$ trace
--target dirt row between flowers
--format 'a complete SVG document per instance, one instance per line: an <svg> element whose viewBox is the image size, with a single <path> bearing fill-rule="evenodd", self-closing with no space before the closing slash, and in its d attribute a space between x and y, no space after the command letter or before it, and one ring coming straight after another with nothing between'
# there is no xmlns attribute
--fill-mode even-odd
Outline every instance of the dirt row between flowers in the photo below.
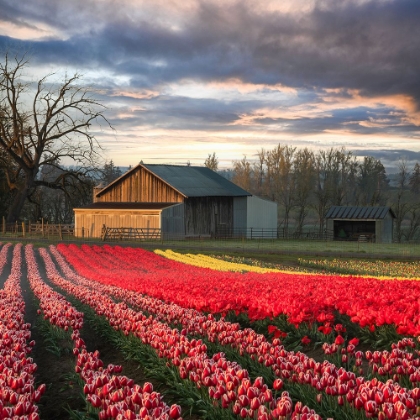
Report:
<svg viewBox="0 0 420 420"><path fill-rule="evenodd" d="M31 337L36 343L30 355L38 366L35 376L37 384L45 383L48 388L38 404L40 416L42 420L57 419L64 420L78 418L82 419L86 410L86 404L83 394L83 390L78 381L78 376L75 372L75 358L67 342L58 343L61 349L58 355L57 348L45 333L42 324L42 315L37 314L38 302L31 289L27 277L27 269L24 257L21 268L22 272L21 281L22 292L25 302L25 321L31 324ZM132 379L138 384L146 382L151 382L156 390L162 391L161 386L154 379L147 376L139 364L131 360L127 360L121 352L109 340L97 333L89 320L85 319L81 335L86 344L88 352L98 350L104 365L111 364L123 366L122 374ZM35 250L38 267L43 281L56 291L60 293L68 299L69 297L50 282L47 277L43 260ZM0 286L2 286L10 273L10 264L7 264L0 277ZM198 419L197 416L183 415L185 419ZM11 250L9 262L12 257L12 248Z"/></svg>

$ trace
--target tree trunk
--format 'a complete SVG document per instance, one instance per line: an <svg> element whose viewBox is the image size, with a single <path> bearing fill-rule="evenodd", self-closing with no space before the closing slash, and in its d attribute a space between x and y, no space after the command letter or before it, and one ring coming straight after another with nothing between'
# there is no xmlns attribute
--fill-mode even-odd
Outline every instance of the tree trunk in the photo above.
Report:
<svg viewBox="0 0 420 420"><path fill-rule="evenodd" d="M32 185L32 179L28 179L25 186L17 192L15 196L9 209L6 221L8 223L14 223L19 220L21 213L27 198L29 194L30 189Z"/></svg>
<svg viewBox="0 0 420 420"><path fill-rule="evenodd" d="M297 221L296 232L296 234L297 232L299 239L303 232L303 229L305 218L306 217L305 206L301 205L298 208Z"/></svg>

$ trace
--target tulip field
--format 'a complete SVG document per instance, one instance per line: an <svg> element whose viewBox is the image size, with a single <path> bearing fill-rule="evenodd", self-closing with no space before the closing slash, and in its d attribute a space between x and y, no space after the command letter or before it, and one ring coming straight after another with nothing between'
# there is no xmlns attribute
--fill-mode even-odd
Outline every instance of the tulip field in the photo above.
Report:
<svg viewBox="0 0 420 420"><path fill-rule="evenodd" d="M38 248L31 245L0 243L0 419L44 419L53 418L88 419L204 419L304 420L420 419L420 283L415 275L378 277L358 275L288 272L275 267L263 267L196 254L182 254L169 250L150 251L132 247L61 244ZM53 395L63 395L59 414L52 415Z"/></svg>

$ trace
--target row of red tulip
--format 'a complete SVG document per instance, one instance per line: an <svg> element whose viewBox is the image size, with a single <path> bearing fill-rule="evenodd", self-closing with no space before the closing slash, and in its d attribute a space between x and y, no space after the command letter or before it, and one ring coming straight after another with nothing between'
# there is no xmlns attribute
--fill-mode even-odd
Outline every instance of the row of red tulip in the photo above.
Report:
<svg viewBox="0 0 420 420"><path fill-rule="evenodd" d="M78 311L60 294L56 292L42 280L35 258L33 246L28 244L25 248L25 256L27 268L27 276L32 290L39 301L39 305L38 314L43 314L44 319L49 320L50 323L66 331L70 328L75 332L80 330L83 325L83 313Z"/></svg>
<svg viewBox="0 0 420 420"><path fill-rule="evenodd" d="M81 248L72 245L60 244L58 248L68 261L78 267L80 274L104 283L118 285L123 282L126 288L184 306L214 313L223 313L231 310L248 313L250 319L262 319L286 314L291 324L332 321L335 311L348 315L353 322L372 329L382 325L395 325L399 334L420 335L420 314L418 310L418 301L420 297L420 283L415 281L384 281L372 278L344 276L273 273L268 274L219 272L171 261L146 250L116 247L106 249L101 253L86 245ZM123 262L117 272L100 266L108 260L106 254L113 255L116 260ZM86 255L92 255L92 258L86 259ZM248 293L252 284L252 294ZM138 268L141 262L142 270ZM281 288L276 286L282 284Z"/></svg>
<svg viewBox="0 0 420 420"><path fill-rule="evenodd" d="M3 270L6 265L7 261L7 257L11 244L9 243L2 245L4 244L0 243L1 248L0 255L0 276L3 271Z"/></svg>
<svg viewBox="0 0 420 420"><path fill-rule="evenodd" d="M28 277L32 290L39 300L44 317L52 324L67 331L70 327L74 347L73 352L77 358L75 370L85 382L84 391L87 400L91 405L99 410L99 419L155 419L168 420L169 418L180 419L178 406L169 407L163 401L160 394L153 391L151 383L146 383L142 386L135 384L133 380L117 374L122 370L121 366L113 365L104 366L98 351L88 352L85 344L80 335L80 330L83 325L83 313L78 311L59 293L55 291L42 280L35 258L34 251L32 245L26 245L25 254L28 271Z"/></svg>
<svg viewBox="0 0 420 420"><path fill-rule="evenodd" d="M366 359L372 372L380 377L393 378L397 381L411 383L413 387L420 385L420 351L416 349L416 344L413 338L406 337L394 344L393 342L391 351L386 350L380 351L379 350L373 351L368 350L364 352L355 350L355 346L351 344L345 345L344 339L339 335L333 344L324 343L323 348L326 355L337 354L342 360L352 357L355 359L355 366L361 366Z"/></svg>
<svg viewBox="0 0 420 420"><path fill-rule="evenodd" d="M13 250L13 256L10 274L4 284L4 288L0 290L0 418L5 419L35 420L39 419L37 403L46 389L45 383L36 388L34 374L37 367L32 358L28 356L34 345L34 341L29 341L31 336L30 325L24 319L25 305L20 285L21 273L21 255L22 245L16 245ZM11 245L4 245L1 254L7 263L6 255Z"/></svg>
<svg viewBox="0 0 420 420"><path fill-rule="evenodd" d="M237 364L226 359L223 354L219 353L210 358L206 353L206 347L201 340L189 340L185 334L151 317L147 317L140 312L136 312L121 303L117 304L112 301L106 293L103 286L95 282L89 281L77 275L54 253L62 271L66 277L78 282L80 290L71 292L79 299L90 305L100 314L106 316L113 327L121 330L127 335L132 333L156 350L159 356L167 358L177 368L182 379L191 379L199 387L208 387L210 398L220 402L222 407L231 409L242 417L251 417L258 416L259 419L280 418L286 415L296 419L300 414L303 419L316 419L320 418L314 411L300 404L285 403L290 399L286 393L275 399L275 395L260 378L251 383L248 373ZM41 250L41 254L51 269L49 273L53 282L59 273L53 273L48 255L45 250ZM51 247L53 253L55 248Z"/></svg>
<svg viewBox="0 0 420 420"><path fill-rule="evenodd" d="M323 391L330 395L336 395L341 405L345 399L353 406L359 409L363 407L368 415L372 414L385 415L389 418L394 418L398 415L402 418L407 417L414 413L419 399L419 389L408 390L391 381L384 383L376 380L366 381L361 378L356 378L353 373L344 371L327 362L319 364L303 355L285 351L283 347L274 342L269 344L262 335L257 335L251 328L241 331L237 324L228 323L222 320L216 321L212 315L206 316L194 310L182 308L174 304L167 304L161 301L117 288L107 287L102 286L101 290L105 290L145 310L153 313L166 322L183 325L188 333L206 334L212 342L216 337L221 344L229 344L238 348L240 352L247 353L267 366L271 366L276 375L302 383L311 385L319 391ZM387 398L379 397L385 388ZM85 258L90 262L88 254ZM114 267L113 272L119 267Z"/></svg>

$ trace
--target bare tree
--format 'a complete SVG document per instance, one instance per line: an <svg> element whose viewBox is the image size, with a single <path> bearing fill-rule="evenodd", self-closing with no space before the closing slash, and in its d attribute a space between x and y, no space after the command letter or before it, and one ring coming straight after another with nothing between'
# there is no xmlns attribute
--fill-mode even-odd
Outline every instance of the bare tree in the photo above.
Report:
<svg viewBox="0 0 420 420"><path fill-rule="evenodd" d="M299 237L302 233L306 218L309 212L309 204L312 191L313 192L315 181L314 156L313 152L306 148L297 151L296 156L295 154L293 173L294 177L295 191L296 222L296 233Z"/></svg>
<svg viewBox="0 0 420 420"><path fill-rule="evenodd" d="M267 177L271 190L271 194L278 203L282 205L283 213L284 235L287 237L289 233L289 224L291 212L294 206L295 192L295 179L293 175L293 162L296 149L297 148L280 144L271 151L267 152L267 156L266 160L267 166Z"/></svg>
<svg viewBox="0 0 420 420"><path fill-rule="evenodd" d="M74 177L68 179L65 193L62 189L54 189L42 186L38 188L32 196L29 203L32 205L25 205L22 215L27 213L25 212L31 211L33 215L29 220L38 220L42 217L46 221L50 223L72 223L74 220L74 214L73 209L76 207L82 207L92 202L93 188L95 184L95 179L82 179ZM39 177L47 182L51 179L56 180L61 172L68 171L68 169L53 168L44 166L40 172Z"/></svg>
<svg viewBox="0 0 420 420"><path fill-rule="evenodd" d="M313 205L318 216L319 224L319 234L322 235L325 227L325 217L332 198L332 194L330 184L331 155L333 154L333 148L328 152L321 150L315 155L314 164L315 179L314 198L314 203Z"/></svg>
<svg viewBox="0 0 420 420"><path fill-rule="evenodd" d="M406 239L407 241L411 241L416 238L417 235L420 229L420 204L414 202L408 211L407 219L408 217L408 225L406 233Z"/></svg>
<svg viewBox="0 0 420 420"><path fill-rule="evenodd" d="M24 81L23 72L29 64L25 56L11 58L7 53L0 65L0 147L9 161L5 171L8 184L14 196L8 211L7 222L13 222L18 219L25 203L35 192L38 187L43 186L65 191L69 180L85 175L86 167L92 168L99 156L100 146L95 137L91 132L91 124L102 119L109 128L110 126L103 113L105 108L94 96L93 90L79 85L81 77L78 73L70 77L65 76L58 84L50 83L53 74L49 74L38 81L34 89L32 84ZM46 181L37 177L40 170L43 166L60 167L60 161L65 158L73 162L80 169L60 172L56 179Z"/></svg>
<svg viewBox="0 0 420 420"><path fill-rule="evenodd" d="M204 166L214 171L217 171L219 162L214 151L213 154L208 154L208 156L205 161Z"/></svg>
<svg viewBox="0 0 420 420"><path fill-rule="evenodd" d="M420 192L420 166L418 162L416 162L412 173L410 176L409 181L410 191L414 194L419 194Z"/></svg>
<svg viewBox="0 0 420 420"><path fill-rule="evenodd" d="M356 158L351 151L346 151L345 146L338 149L331 149L328 154L329 158L329 166L328 187L331 193L331 205L335 205L340 206L349 203L354 204L354 187L356 179L358 166Z"/></svg>
<svg viewBox="0 0 420 420"><path fill-rule="evenodd" d="M267 192L265 187L266 165L266 152L262 147L261 150L257 152L257 161L253 165L253 170L255 185L255 193L260 196L267 196Z"/></svg>
<svg viewBox="0 0 420 420"><path fill-rule="evenodd" d="M403 236L403 232L402 225L404 219L408 214L412 205L410 202L410 197L409 184L410 174L408 169L406 160L403 159L398 162L397 187L396 195L393 201L393 208L395 215L395 228L396 238L398 242L401 242Z"/></svg>
<svg viewBox="0 0 420 420"><path fill-rule="evenodd" d="M239 186L249 192L251 192L252 187L253 183L253 173L251 163L247 159L245 155L241 161L233 161L233 172L232 181Z"/></svg>
<svg viewBox="0 0 420 420"><path fill-rule="evenodd" d="M385 169L381 161L370 156L365 156L363 161L359 166L358 181L358 185L360 200L360 204L366 206L384 205L386 201L386 192L388 191L389 181L387 178Z"/></svg>
<svg viewBox="0 0 420 420"><path fill-rule="evenodd" d="M410 190L411 198L410 206L408 210L407 215L408 225L405 234L407 242L415 239L420 229L420 205L418 202L418 195L420 192L420 166L417 161L414 166L413 171L409 177L408 186Z"/></svg>

